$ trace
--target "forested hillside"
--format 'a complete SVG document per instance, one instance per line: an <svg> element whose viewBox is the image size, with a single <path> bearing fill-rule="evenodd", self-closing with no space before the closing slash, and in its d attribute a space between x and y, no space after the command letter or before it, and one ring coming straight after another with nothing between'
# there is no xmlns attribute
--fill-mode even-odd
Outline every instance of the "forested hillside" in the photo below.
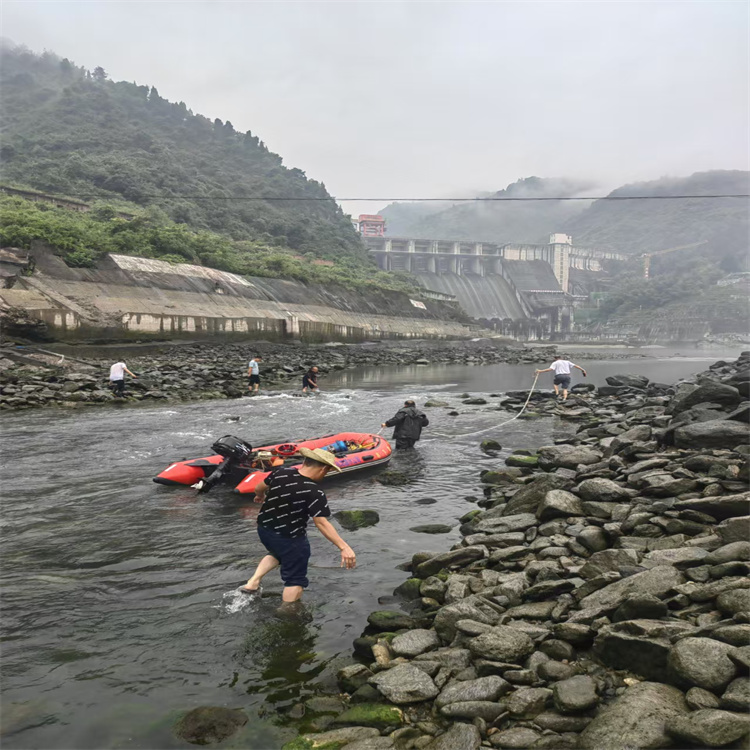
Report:
<svg viewBox="0 0 750 750"><path fill-rule="evenodd" d="M691 177L664 179L627 185L617 189L609 195L614 198L629 196L656 196L654 200L599 200L565 225L565 231L573 236L576 243L587 246L609 247L625 253L640 254L705 241L699 256L722 262L726 270L739 270L748 250L748 200L741 198L724 198L662 199L661 196L748 194L750 185L750 173L742 171L717 171L694 173ZM669 254L670 264L684 256Z"/></svg>
<svg viewBox="0 0 750 750"><path fill-rule="evenodd" d="M366 267L370 261L350 222L319 182L308 179L301 170L283 166L281 157L269 151L256 134L236 132L232 124L193 113L184 102L172 103L161 97L153 86L111 81L101 68L89 71L51 53L35 55L22 47L3 47L0 68L2 91L2 157L4 182L90 201L100 200L117 205L118 200L163 211L163 217L198 230L213 230L231 238L336 260L347 257Z"/></svg>
<svg viewBox="0 0 750 750"><path fill-rule="evenodd" d="M515 242L528 243L547 242L549 233L558 231L588 204L576 201L478 201L459 203L434 212L432 203L403 203L391 204L381 211L388 222L387 233L393 236L406 236L431 239L473 240L504 243ZM580 181L529 177L518 181L487 197L502 198L562 197L577 196L586 192L589 185Z"/></svg>

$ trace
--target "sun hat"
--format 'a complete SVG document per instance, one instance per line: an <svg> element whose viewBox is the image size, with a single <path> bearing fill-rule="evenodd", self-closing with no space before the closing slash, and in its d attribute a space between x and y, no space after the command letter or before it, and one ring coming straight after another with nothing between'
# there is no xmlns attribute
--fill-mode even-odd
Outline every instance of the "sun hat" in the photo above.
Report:
<svg viewBox="0 0 750 750"><path fill-rule="evenodd" d="M313 461L324 464L333 468L338 472L342 471L336 463L336 459L330 452L322 450L318 448L312 450L304 447L300 447L298 453L304 457Z"/></svg>

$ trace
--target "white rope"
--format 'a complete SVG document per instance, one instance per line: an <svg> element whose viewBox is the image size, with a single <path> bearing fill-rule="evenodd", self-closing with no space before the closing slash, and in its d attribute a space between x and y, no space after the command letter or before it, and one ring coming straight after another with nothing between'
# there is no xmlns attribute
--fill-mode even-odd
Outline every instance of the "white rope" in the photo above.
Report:
<svg viewBox="0 0 750 750"><path fill-rule="evenodd" d="M520 417L526 409L532 396L540 373L536 373L533 383L526 400L521 409L517 414L510 419L497 425L493 425L490 427L480 430L459 435L455 435L455 437L464 437L476 435L491 431L492 430L499 429Z"/></svg>

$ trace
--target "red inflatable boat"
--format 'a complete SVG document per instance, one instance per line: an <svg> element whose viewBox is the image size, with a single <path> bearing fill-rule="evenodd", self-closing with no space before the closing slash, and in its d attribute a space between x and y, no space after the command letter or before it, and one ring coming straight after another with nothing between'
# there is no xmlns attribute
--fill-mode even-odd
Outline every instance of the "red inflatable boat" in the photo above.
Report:
<svg viewBox="0 0 750 750"><path fill-rule="evenodd" d="M372 467L385 465L390 459L392 450L388 440L378 435L351 432L335 434L294 442L254 447L239 438L226 436L218 440L212 447L216 455L173 463L152 480L158 484L192 486L204 492L219 483L234 485L238 494L253 494L256 486L274 469L283 466L300 466L302 461L298 451L300 447L327 449L336 457L336 462L344 475ZM338 472L332 472L329 476L339 476Z"/></svg>

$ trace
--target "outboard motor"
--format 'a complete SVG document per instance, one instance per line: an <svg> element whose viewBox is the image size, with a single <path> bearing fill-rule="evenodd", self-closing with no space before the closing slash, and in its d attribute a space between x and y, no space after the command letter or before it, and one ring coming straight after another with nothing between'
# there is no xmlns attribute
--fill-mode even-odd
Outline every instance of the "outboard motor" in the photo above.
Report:
<svg viewBox="0 0 750 750"><path fill-rule="evenodd" d="M220 483L226 474L231 472L233 468L244 461L249 461L252 456L252 445L241 439L230 435L219 438L211 447L213 451L225 458L207 478L200 480L194 487L201 493L207 492L214 486Z"/></svg>

